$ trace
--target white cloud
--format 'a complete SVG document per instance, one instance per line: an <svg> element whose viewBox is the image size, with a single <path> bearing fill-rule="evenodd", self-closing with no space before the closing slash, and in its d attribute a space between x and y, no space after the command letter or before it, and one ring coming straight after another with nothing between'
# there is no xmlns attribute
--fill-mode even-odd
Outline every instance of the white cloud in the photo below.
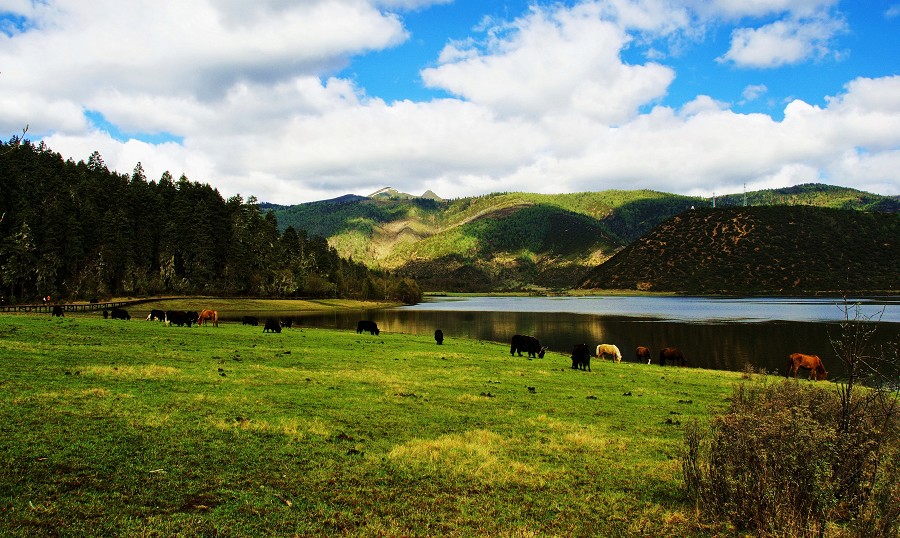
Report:
<svg viewBox="0 0 900 538"><path fill-rule="evenodd" d="M754 101L758 99L768 91L767 85L763 84L759 84L755 85L750 85L746 86L742 92L742 96L745 102L749 102Z"/></svg>
<svg viewBox="0 0 900 538"><path fill-rule="evenodd" d="M728 52L718 60L727 61L743 67L768 68L797 63L810 59L820 59L832 53L829 42L839 32L844 30L844 24L836 19L826 17L798 20L790 19L777 21L758 28L739 28L732 33L731 46Z"/></svg>
<svg viewBox="0 0 900 538"><path fill-rule="evenodd" d="M672 70L659 64L625 65L618 55L629 38L622 28L602 18L602 5L587 2L571 9L544 9L536 6L525 16L502 28L494 27L487 29L488 41L479 48L474 43L464 50L459 43L453 44L441 54L442 64L422 71L422 78L429 87L442 89L502 114L538 117L549 112L576 111L606 123L620 123L634 116L639 107L663 96L674 75Z"/></svg>
<svg viewBox="0 0 900 538"><path fill-rule="evenodd" d="M676 109L660 105L676 75L674 68L657 63L626 63L621 55L639 39L670 38L697 22L699 7L692 14L663 0L597 0L569 6L536 7L512 22L487 21L476 38L448 43L434 67L422 71L423 81L458 97L386 103L333 71L355 54L392 47L410 37L396 9L420 9L437 2L426 0L336 0L166 3L64 2L19 2L16 7L35 19L36 28L12 36L0 35L0 129L15 135L28 123L31 134L46 133L48 146L66 156L84 160L96 149L111 168L129 173L140 160L149 178L156 179L165 171L215 185L225 196L237 193L279 203L296 203L349 193L366 194L386 185L417 194L429 189L449 198L498 191L573 192L611 188L651 188L670 192L711 193L819 180L900 195L900 77L857 78L819 107L799 100L786 104L781 122L763 114L738 114L727 104L701 93ZM712 18L769 16L769 23L757 29L740 22L750 32L727 60L738 65L771 65L777 57L766 39L787 51L793 39L797 52L784 58L814 58L828 53L831 18L818 15L835 3L824 0L717 1L703 2ZM82 112L94 109L125 132L169 132L183 138L183 143L118 142L91 126ZM753 101L769 91L763 83L744 87L743 99Z"/></svg>

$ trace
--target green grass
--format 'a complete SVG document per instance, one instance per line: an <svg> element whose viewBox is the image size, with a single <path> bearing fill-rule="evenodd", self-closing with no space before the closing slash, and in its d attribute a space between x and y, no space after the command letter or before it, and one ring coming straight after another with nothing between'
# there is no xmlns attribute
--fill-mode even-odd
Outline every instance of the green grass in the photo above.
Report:
<svg viewBox="0 0 900 538"><path fill-rule="evenodd" d="M238 536L281 535L681 536L709 534L683 496L680 466L684 424L723 408L739 373L594 361L592 373L571 370L569 357L551 353L539 361L510 356L505 344L449 338L440 347L430 338L399 334L374 335L306 328L265 335L260 328L223 323L221 327L168 328L157 322L104 320L97 317L0 316L0 533L5 536L62 535L215 535Z"/></svg>

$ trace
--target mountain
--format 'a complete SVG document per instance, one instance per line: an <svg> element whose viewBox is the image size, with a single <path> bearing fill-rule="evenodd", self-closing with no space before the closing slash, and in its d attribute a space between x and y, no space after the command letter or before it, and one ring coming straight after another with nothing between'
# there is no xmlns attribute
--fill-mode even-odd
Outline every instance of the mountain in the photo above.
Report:
<svg viewBox="0 0 900 538"><path fill-rule="evenodd" d="M486 291L570 288L586 280L596 267L661 224L693 207L700 210L712 206L713 199L677 195L647 190L620 190L550 195L523 193L501 193L449 200L428 196L414 197L387 187L368 197L350 195L334 199L272 209L282 230L288 226L324 237L339 254L375 267L414 277L424 289L432 291ZM788 188L716 197L716 208L764 204L784 207L816 206L848 209L894 211L900 210L900 199L845 188L813 184Z"/></svg>
<svg viewBox="0 0 900 538"><path fill-rule="evenodd" d="M841 292L866 293L897 292L900 287L900 213L871 212L804 206L764 206L766 207L706 208L685 212L661 224L592 271L580 286L585 288L669 291L684 293L765 294L802 294L818 292Z"/></svg>

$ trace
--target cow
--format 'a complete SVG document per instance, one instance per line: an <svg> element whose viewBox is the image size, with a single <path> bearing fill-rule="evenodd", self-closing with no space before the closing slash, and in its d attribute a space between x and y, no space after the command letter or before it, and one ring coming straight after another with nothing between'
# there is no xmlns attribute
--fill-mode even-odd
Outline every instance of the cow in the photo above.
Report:
<svg viewBox="0 0 900 538"><path fill-rule="evenodd" d="M156 309L152 309L146 319L148 321L165 321L166 315L164 311Z"/></svg>
<svg viewBox="0 0 900 538"><path fill-rule="evenodd" d="M686 360L683 354L679 349L671 347L666 347L661 350L659 356L660 366L665 366L666 362L670 362L674 365L686 366Z"/></svg>
<svg viewBox="0 0 900 538"><path fill-rule="evenodd" d="M242 323L242 325L258 326L258 318L254 316L243 316Z"/></svg>
<svg viewBox="0 0 900 538"><path fill-rule="evenodd" d="M197 320L197 315L195 312L179 311L166 311L165 316L166 325L176 325L180 327L186 325L189 327Z"/></svg>
<svg viewBox="0 0 900 538"><path fill-rule="evenodd" d="M291 318L286 318L282 320L281 321L281 326L285 328L292 328L293 319Z"/></svg>
<svg viewBox="0 0 900 538"><path fill-rule="evenodd" d="M268 332L281 333L281 325L278 320L270 318L265 321L263 332Z"/></svg>
<svg viewBox="0 0 900 538"><path fill-rule="evenodd" d="M650 349L646 347L642 346L638 346L636 349L636 360L639 362L646 362L646 364L651 364L652 359Z"/></svg>
<svg viewBox="0 0 900 538"><path fill-rule="evenodd" d="M171 310L165 312L165 322L167 326L174 325L180 326L184 326L185 322L185 312L181 311L175 311Z"/></svg>
<svg viewBox="0 0 900 538"><path fill-rule="evenodd" d="M362 320L358 322L356 331L358 335L362 333L362 332L367 331L372 335L376 335L380 334L380 330L377 326L376 322L368 320Z"/></svg>
<svg viewBox="0 0 900 538"><path fill-rule="evenodd" d="M111 320L112 319L130 320L131 318L130 314L126 310L118 308L113 308L110 313Z"/></svg>
<svg viewBox="0 0 900 538"><path fill-rule="evenodd" d="M818 381L824 380L828 374L820 358L816 355L809 355L798 353L794 353L788 356L788 365L789 369L788 376L792 375L796 379L800 368L809 369L810 371L808 379L811 380L814 378Z"/></svg>
<svg viewBox="0 0 900 538"><path fill-rule="evenodd" d="M596 356L600 359L605 359L607 355L611 357L617 363L621 363L622 355L618 347L612 344L599 344L596 349Z"/></svg>
<svg viewBox="0 0 900 538"><path fill-rule="evenodd" d="M442 345L444 337L443 333L441 329L437 329L434 334L434 338L437 344L438 345Z"/></svg>
<svg viewBox="0 0 900 538"><path fill-rule="evenodd" d="M547 347L541 347L539 340L536 338L531 336L515 334L511 340L510 354L521 356L523 351L528 353L528 357L532 358L536 356L539 358L543 358Z"/></svg>
<svg viewBox="0 0 900 538"><path fill-rule="evenodd" d="M63 317L64 313L63 308L59 305L55 305L52 307L52 311L51 315L55 317Z"/></svg>
<svg viewBox="0 0 900 538"><path fill-rule="evenodd" d="M577 369L591 371L590 364L590 359L591 357L589 348L587 344L582 343L574 346L572 353L572 369Z"/></svg>

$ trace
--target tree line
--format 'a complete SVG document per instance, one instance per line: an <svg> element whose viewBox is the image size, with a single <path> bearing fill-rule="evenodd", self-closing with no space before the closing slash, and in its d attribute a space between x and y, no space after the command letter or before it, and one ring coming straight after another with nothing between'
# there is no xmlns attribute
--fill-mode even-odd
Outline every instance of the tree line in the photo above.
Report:
<svg viewBox="0 0 900 538"><path fill-rule="evenodd" d="M289 227L280 232L274 213L262 210L256 198L236 195L226 199L210 185L191 181L183 175L177 180L167 171L156 181L148 180L139 162L130 175L110 171L96 150L87 161L66 160L45 145L16 137L0 145L0 299L7 303L30 302L49 296L54 300L81 300L119 296L148 296L164 294L278 297L335 297L415 303L421 300L421 291L414 280L369 268L358 262L340 257L324 238Z"/></svg>

